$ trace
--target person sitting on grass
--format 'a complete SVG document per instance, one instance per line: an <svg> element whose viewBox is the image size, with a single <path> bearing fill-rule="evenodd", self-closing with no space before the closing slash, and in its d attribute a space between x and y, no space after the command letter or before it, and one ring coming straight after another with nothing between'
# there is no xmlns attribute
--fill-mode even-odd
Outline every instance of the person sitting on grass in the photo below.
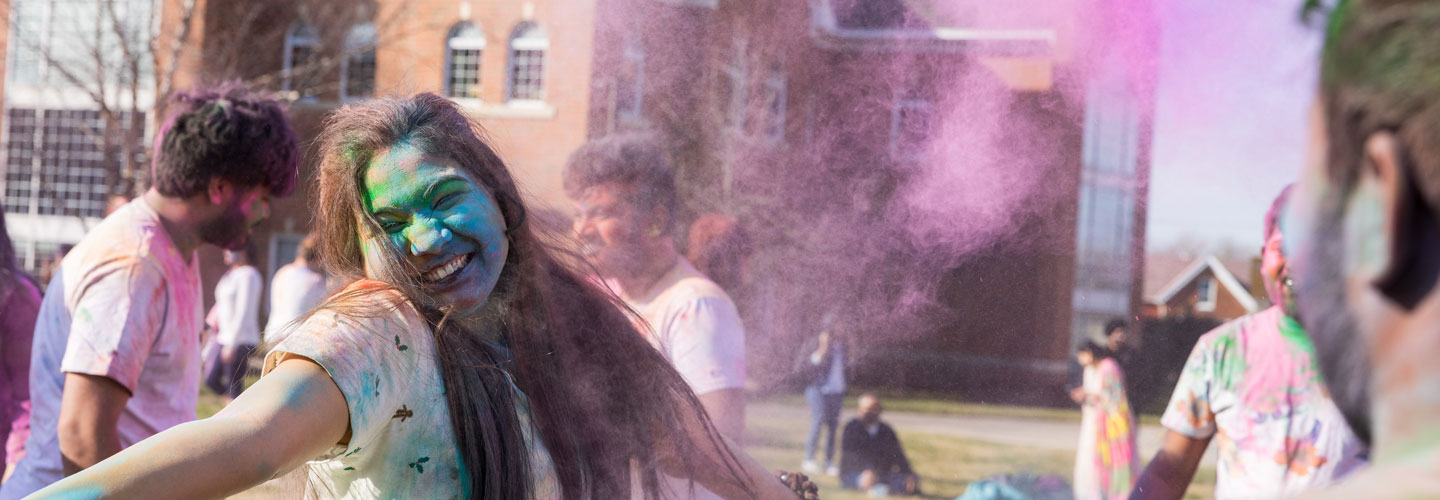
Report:
<svg viewBox="0 0 1440 500"><path fill-rule="evenodd" d="M842 434L842 456L840 464L841 487L848 489L876 490L908 495L916 495L920 493L918 477L913 471L894 430L879 419L884 408L878 397L871 393L864 393L858 397L857 406L858 416L847 423Z"/></svg>

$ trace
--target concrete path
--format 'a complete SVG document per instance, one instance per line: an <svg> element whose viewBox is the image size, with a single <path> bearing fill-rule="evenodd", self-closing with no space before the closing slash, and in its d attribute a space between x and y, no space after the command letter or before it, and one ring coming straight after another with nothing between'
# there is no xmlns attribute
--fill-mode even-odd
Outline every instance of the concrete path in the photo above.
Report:
<svg viewBox="0 0 1440 500"><path fill-rule="evenodd" d="M1044 449L1075 452L1078 443L1079 421L1016 417L920 414L893 411L885 411L883 418L899 432L927 433ZM746 408L750 418L795 419L809 421L808 408L776 403L752 403ZM1157 425L1143 425L1138 436L1139 453L1147 462L1163 443L1165 429ZM1215 447L1211 446L1202 461L1202 466L1215 467ZM854 410L846 409L842 414L842 423L854 416Z"/></svg>

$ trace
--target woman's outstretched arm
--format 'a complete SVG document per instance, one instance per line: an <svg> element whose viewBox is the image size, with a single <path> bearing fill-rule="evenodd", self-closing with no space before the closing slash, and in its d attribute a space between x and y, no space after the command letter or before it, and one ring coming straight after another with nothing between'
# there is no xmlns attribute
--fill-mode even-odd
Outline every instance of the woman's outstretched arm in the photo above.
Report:
<svg viewBox="0 0 1440 500"><path fill-rule="evenodd" d="M342 393L322 367L306 359L292 355L213 417L179 425L142 441L101 462L40 491L30 498L90 499L95 498L218 498L243 491L288 471L321 454L342 440L348 428L348 409Z"/></svg>

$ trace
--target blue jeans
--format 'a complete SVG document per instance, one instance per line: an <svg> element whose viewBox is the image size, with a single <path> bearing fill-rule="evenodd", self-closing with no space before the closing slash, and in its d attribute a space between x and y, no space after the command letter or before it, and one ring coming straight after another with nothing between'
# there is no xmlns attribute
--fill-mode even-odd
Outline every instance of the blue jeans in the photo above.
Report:
<svg viewBox="0 0 1440 500"><path fill-rule="evenodd" d="M806 461L814 458L822 426L826 427L825 454L825 462L827 466L832 464L835 453L835 438L844 399L844 394L822 394L817 386L808 386L805 391L806 400L810 409L811 419L811 425L806 445Z"/></svg>
<svg viewBox="0 0 1440 500"><path fill-rule="evenodd" d="M244 379L248 372L248 358L257 346L248 344L236 346L234 359L229 363L225 363L217 352L215 361L206 377L205 384L218 395L227 396L233 399L239 396L244 388Z"/></svg>

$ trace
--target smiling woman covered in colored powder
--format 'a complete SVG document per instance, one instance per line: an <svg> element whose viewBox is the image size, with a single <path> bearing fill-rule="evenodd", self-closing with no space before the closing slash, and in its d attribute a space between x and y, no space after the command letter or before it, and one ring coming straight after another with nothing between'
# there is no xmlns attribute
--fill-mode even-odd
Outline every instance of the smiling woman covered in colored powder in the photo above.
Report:
<svg viewBox="0 0 1440 500"><path fill-rule="evenodd" d="M453 103L430 93L411 98L380 100L345 107L333 115L322 138L318 225L327 272L351 284L302 320L266 357L264 377L216 416L166 431L41 492L41 497L217 497L238 492L298 467L305 467L312 495L351 498L620 498L629 496L633 474L647 497L655 498L658 472L688 478L728 498L787 498L813 486L793 478L784 485L718 433L681 377L644 339L612 298L583 279L569 264L576 261L550 242L562 240L527 221L519 193L505 165Z"/></svg>

